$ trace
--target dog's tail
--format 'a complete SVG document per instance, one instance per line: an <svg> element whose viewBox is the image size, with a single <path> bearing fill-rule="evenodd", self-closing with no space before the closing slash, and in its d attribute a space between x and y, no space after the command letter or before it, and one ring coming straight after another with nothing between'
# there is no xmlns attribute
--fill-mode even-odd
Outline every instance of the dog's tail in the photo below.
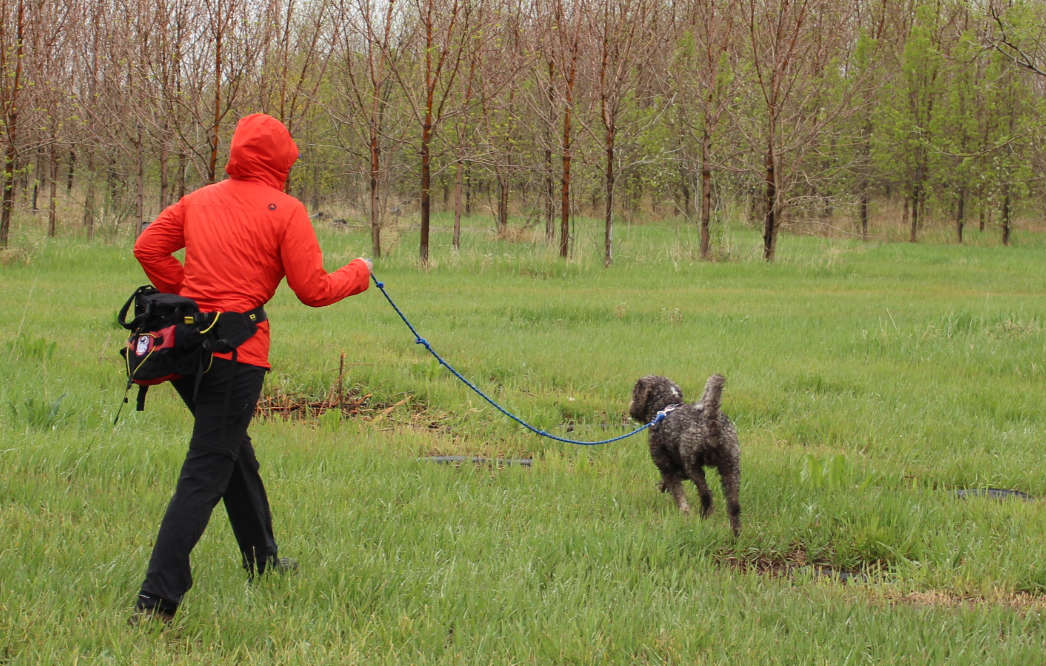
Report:
<svg viewBox="0 0 1046 666"><path fill-rule="evenodd" d="M725 381L725 377L720 374L713 374L707 381L701 401L703 408L704 417L714 420L718 418L720 409L722 392Z"/></svg>

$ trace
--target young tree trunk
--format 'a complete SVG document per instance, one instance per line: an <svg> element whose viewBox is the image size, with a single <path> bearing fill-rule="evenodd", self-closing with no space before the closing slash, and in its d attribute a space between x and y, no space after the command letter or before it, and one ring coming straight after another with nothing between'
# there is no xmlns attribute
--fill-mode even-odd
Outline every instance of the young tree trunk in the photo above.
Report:
<svg viewBox="0 0 1046 666"><path fill-rule="evenodd" d="M185 196L187 188L186 178L187 160L187 156L184 151L180 151L178 157L178 169L176 182L177 184L177 199L181 199Z"/></svg>
<svg viewBox="0 0 1046 666"><path fill-rule="evenodd" d="M140 234L148 223L145 217L145 207L144 203L145 199L143 141L141 129L140 126L137 130L136 138L134 143L136 156L135 158L136 166L136 195L135 202L136 228L137 234Z"/></svg>
<svg viewBox="0 0 1046 666"><path fill-rule="evenodd" d="M507 231L508 221L508 211L509 189L506 176L500 175L497 177L498 187L497 231L498 237L504 237Z"/></svg>
<svg viewBox="0 0 1046 666"><path fill-rule="evenodd" d="M545 233L546 241L550 244L555 240L555 227L554 223L555 209L555 192L553 166L553 157L552 144L555 136L554 129L554 120L556 116L555 103L555 91L553 83L555 68L554 60L549 59L547 63L548 83L546 89L546 97L548 114L544 129L546 142L544 154L545 206Z"/></svg>
<svg viewBox="0 0 1046 666"><path fill-rule="evenodd" d="M551 244L555 237L554 215L555 207L555 192L553 170L553 162L552 151L549 147L544 150L545 170L545 203L545 234L546 242Z"/></svg>
<svg viewBox="0 0 1046 666"><path fill-rule="evenodd" d="M563 147L561 189L560 257L568 258L569 247L570 197L571 173L571 113L570 100L564 108L563 139Z"/></svg>
<svg viewBox="0 0 1046 666"><path fill-rule="evenodd" d="M35 176L33 182L31 200L31 209L34 213L39 212L39 208L38 201L40 185L42 184L41 177L46 172L43 167L43 150L39 146L36 151L36 157Z"/></svg>
<svg viewBox="0 0 1046 666"><path fill-rule="evenodd" d="M454 224L452 244L454 250L460 250L461 224L463 201L463 172L464 170L461 158L456 161L455 177L454 200Z"/></svg>
<svg viewBox="0 0 1046 666"><path fill-rule="evenodd" d="M465 172L464 176L465 180L465 194L464 215L470 217L472 214L472 190L471 169L472 163L468 162L465 166Z"/></svg>
<svg viewBox="0 0 1046 666"><path fill-rule="evenodd" d="M868 182L865 178L860 185L860 194L859 213L861 236L862 241L868 241L869 211L869 207Z"/></svg>
<svg viewBox="0 0 1046 666"><path fill-rule="evenodd" d="M0 202L0 249L8 246L15 194L15 171L17 159L16 139L18 127L17 123L19 114L18 99L21 86L25 21L23 1L19 0L16 12L16 31L13 57L15 64L9 91L5 82L3 91L8 94L8 99L4 100L6 109L6 116L3 121L7 146L5 150L2 180L2 202ZM2 75L9 76L6 70Z"/></svg>
<svg viewBox="0 0 1046 666"><path fill-rule="evenodd" d="M911 209L911 221L909 237L909 242L913 243L917 242L919 222L921 191L921 184L917 182L913 188L910 205Z"/></svg>
<svg viewBox="0 0 1046 666"><path fill-rule="evenodd" d="M168 168L168 147L166 139L160 141L158 160L158 169L160 181L160 187L158 203L160 211L164 209L169 205L169 189L170 191Z"/></svg>
<svg viewBox="0 0 1046 666"><path fill-rule="evenodd" d="M957 243L962 244L964 240L963 235L964 234L965 218L966 188L964 187L959 190L957 205L956 222Z"/></svg>
<svg viewBox="0 0 1046 666"><path fill-rule="evenodd" d="M372 257L381 258L381 231L379 185L380 171L380 150L379 137L372 127L370 142L369 196L369 209L372 249Z"/></svg>
<svg viewBox="0 0 1046 666"><path fill-rule="evenodd" d="M87 152L87 168L85 173L86 185L82 223L87 235L87 240L93 240L95 223L96 176L94 166L94 153L88 147Z"/></svg>
<svg viewBox="0 0 1046 666"><path fill-rule="evenodd" d="M208 140L210 144L210 153L207 166L208 183L216 183L217 162L219 139L219 133L221 117L221 98L223 70L223 32L220 28L215 35L214 73L213 86L213 112L212 125ZM222 9L219 3L218 8L219 15ZM220 24L220 15L218 20Z"/></svg>
<svg viewBox="0 0 1046 666"><path fill-rule="evenodd" d="M52 134L52 139L49 150L49 170L48 213L48 235L53 238L56 234L57 220L57 212L56 208L57 198L57 182L59 170L56 138Z"/></svg>
<svg viewBox="0 0 1046 666"><path fill-rule="evenodd" d="M613 212L615 179L614 166L614 130L610 129L607 133L606 142L606 185L604 255L604 267L609 267L613 260Z"/></svg>
<svg viewBox="0 0 1046 666"><path fill-rule="evenodd" d="M76 159L76 152L75 148L71 148L69 154L68 169L66 183L66 190L67 194L71 193L73 188Z"/></svg>
<svg viewBox="0 0 1046 666"><path fill-rule="evenodd" d="M709 165L711 140L710 133L706 129L702 135L701 158L701 221L700 244L700 255L702 260L710 260L710 236L711 214L711 169Z"/></svg>
<svg viewBox="0 0 1046 666"><path fill-rule="evenodd" d="M766 171L764 200L765 210L763 240L764 244L763 259L768 262L773 261L775 252L778 218L775 159L773 147L773 141L771 138L766 155Z"/></svg>
<svg viewBox="0 0 1046 666"><path fill-rule="evenodd" d="M421 147L420 151L421 159L420 208L421 223L419 257L421 264L427 266L429 261L430 205L430 188L431 180L430 165L431 115L427 114L422 128Z"/></svg>
<svg viewBox="0 0 1046 666"><path fill-rule="evenodd" d="M8 244L15 193L15 179L14 175L16 155L13 143L9 141L4 160L4 170L2 184L2 210L0 210L0 248L6 248ZM9 124L9 137L13 130Z"/></svg>
<svg viewBox="0 0 1046 666"><path fill-rule="evenodd" d="M1002 242L1004 246L1008 246L1010 241L1011 233L1011 198L1009 185L1005 184L1003 188L1003 196L1001 212Z"/></svg>
<svg viewBox="0 0 1046 666"><path fill-rule="evenodd" d="M682 211L684 218L688 221L692 219L693 213L692 193L690 185L691 182L687 167L681 159L678 165L679 187L677 205L677 209Z"/></svg>

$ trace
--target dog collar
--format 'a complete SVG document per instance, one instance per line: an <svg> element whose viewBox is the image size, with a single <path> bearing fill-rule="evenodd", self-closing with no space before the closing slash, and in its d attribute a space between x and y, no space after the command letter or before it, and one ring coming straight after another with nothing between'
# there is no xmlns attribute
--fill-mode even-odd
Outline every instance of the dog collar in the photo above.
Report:
<svg viewBox="0 0 1046 666"><path fill-rule="evenodd" d="M682 405L680 402L675 404L669 405L657 412L655 417L651 424L651 427L655 427L661 423L670 413Z"/></svg>

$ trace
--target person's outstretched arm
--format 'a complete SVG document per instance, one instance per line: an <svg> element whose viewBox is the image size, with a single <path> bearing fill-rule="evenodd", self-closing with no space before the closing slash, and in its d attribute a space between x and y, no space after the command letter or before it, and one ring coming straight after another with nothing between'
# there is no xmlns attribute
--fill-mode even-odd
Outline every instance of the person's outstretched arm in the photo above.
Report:
<svg viewBox="0 0 1046 666"><path fill-rule="evenodd" d="M281 257L288 284L302 303L315 307L326 306L366 290L369 286L371 262L363 258L357 258L330 274L324 269L322 253L312 225L303 210L301 214L293 216L280 247Z"/></svg>

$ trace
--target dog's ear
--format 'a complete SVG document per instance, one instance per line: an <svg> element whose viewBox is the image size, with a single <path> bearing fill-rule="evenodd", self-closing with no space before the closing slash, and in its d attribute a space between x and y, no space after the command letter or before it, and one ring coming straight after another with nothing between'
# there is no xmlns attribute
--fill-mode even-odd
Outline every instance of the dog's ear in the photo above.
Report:
<svg viewBox="0 0 1046 666"><path fill-rule="evenodd" d="M634 386L633 391L633 403L639 405L645 404L649 391L649 383L645 377L638 380Z"/></svg>
<svg viewBox="0 0 1046 666"><path fill-rule="evenodd" d="M648 377L643 377L638 380L634 386L632 394L632 400L630 406L630 415L638 421L644 417L647 410L647 404L651 388L651 384Z"/></svg>

